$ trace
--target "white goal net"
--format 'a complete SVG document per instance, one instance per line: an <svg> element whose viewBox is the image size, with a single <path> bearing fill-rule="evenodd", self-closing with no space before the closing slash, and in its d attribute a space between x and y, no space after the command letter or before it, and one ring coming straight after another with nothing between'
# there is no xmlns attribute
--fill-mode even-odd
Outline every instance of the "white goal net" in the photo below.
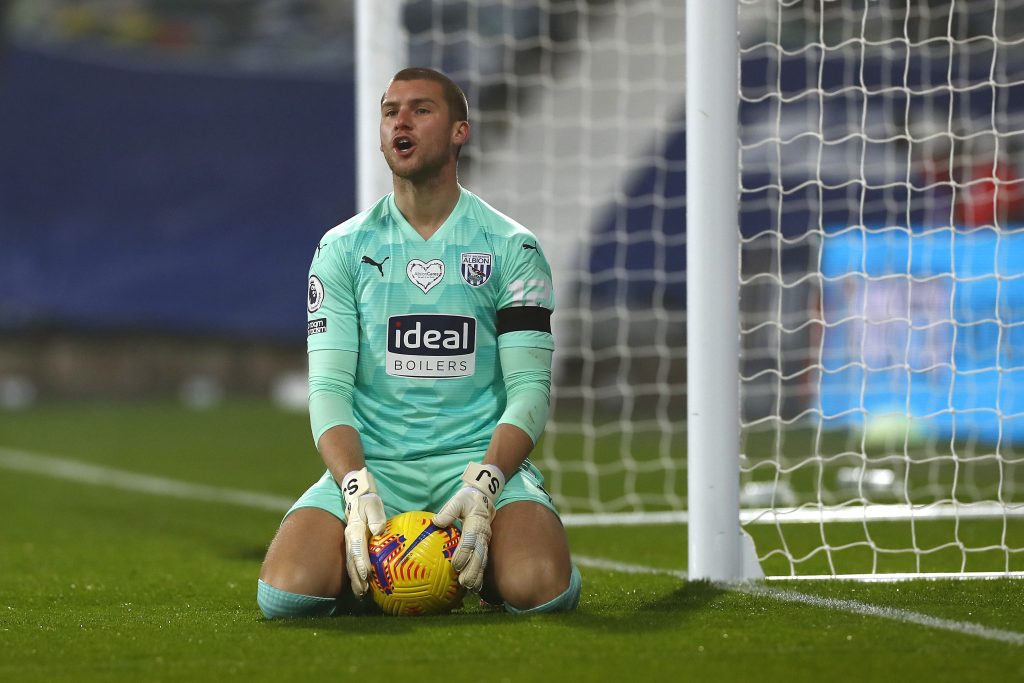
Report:
<svg viewBox="0 0 1024 683"><path fill-rule="evenodd" d="M720 83L739 92L738 128L740 170L735 188L739 202L740 376L721 380L740 389L740 518L768 575L1005 572L1024 567L1024 0L908 1L740 0L738 10L740 82ZM685 520L687 511L684 3L670 0L409 0L398 14L404 45L400 64L439 67L464 86L471 103L474 138L463 156L462 183L537 233L553 266L557 292L557 359L552 420L535 458L568 521Z"/></svg>
<svg viewBox="0 0 1024 683"><path fill-rule="evenodd" d="M743 500L754 508L745 518L768 524L768 530L749 525L766 571L782 574L1000 572L1024 569L1024 450L1024 69L1024 4L1020 0L796 2L743 1L740 26L742 442ZM812 523L813 532L785 524L794 519Z"/></svg>
<svg viewBox="0 0 1024 683"><path fill-rule="evenodd" d="M682 510L685 506L685 277L683 141L684 11L680 3L663 0L608 1L438 2L405 2L403 16L410 63L443 69L464 87L471 104L473 136L461 159L460 180L490 203L537 233L552 266L556 290L555 330L557 345L552 419L534 457L562 511L567 514Z"/></svg>

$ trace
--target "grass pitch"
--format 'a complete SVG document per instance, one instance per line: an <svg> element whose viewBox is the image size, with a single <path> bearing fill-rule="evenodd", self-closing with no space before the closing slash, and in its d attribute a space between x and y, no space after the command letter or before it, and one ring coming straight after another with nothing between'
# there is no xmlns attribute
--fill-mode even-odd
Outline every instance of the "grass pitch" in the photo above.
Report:
<svg viewBox="0 0 1024 683"><path fill-rule="evenodd" d="M685 566L685 530L678 526L569 529L573 552L583 560L584 591L577 613L521 618L481 610L468 600L463 610L450 616L408 619L368 616L265 622L255 604L256 578L263 553L279 521L280 511L135 491L0 467L0 498L4 513L0 550L0 681L272 681L381 679L425 681L620 681L624 679L777 681L930 680L1024 680L1024 581L918 581L895 584L865 584L836 581L771 585L761 592L736 591L679 578ZM53 407L0 415L0 454L14 450L47 455L181 481L294 498L322 472L304 416L279 412L265 404L234 403L206 412L190 412L173 405ZM876 538L884 544L888 532L880 526Z"/></svg>

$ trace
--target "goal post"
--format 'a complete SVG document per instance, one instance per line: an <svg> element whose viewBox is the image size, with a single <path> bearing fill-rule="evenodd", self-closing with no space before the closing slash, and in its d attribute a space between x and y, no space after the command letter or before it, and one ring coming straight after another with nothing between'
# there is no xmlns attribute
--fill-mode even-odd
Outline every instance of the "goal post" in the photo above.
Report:
<svg viewBox="0 0 1024 683"><path fill-rule="evenodd" d="M391 173L383 162L379 148L380 99L391 77L405 66L406 45L404 32L400 28L402 3L373 0L357 0L355 8L355 95L354 99L356 128L354 142L355 146L357 187L356 194L359 210L363 210L392 190Z"/></svg>
<svg viewBox="0 0 1024 683"><path fill-rule="evenodd" d="M739 273L738 148L735 125L739 108L736 84L738 77L737 11L732 3L686 0L686 89L687 229L686 252L687 292L688 574L691 578L727 581L761 577L755 556L743 558L753 547L743 542L739 521Z"/></svg>

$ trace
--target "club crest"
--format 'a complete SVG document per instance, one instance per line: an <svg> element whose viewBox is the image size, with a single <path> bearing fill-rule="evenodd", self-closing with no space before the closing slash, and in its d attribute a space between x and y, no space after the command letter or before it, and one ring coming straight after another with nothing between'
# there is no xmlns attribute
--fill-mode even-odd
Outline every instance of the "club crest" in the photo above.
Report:
<svg viewBox="0 0 1024 683"><path fill-rule="evenodd" d="M483 253L463 252L461 256L460 270L462 277L466 283L473 287L479 287L486 283L492 272L492 255L488 253Z"/></svg>
<svg viewBox="0 0 1024 683"><path fill-rule="evenodd" d="M438 259L434 259L428 262L424 262L415 258L407 263L407 274L411 282L426 293L442 280L444 275L445 269L444 263Z"/></svg>

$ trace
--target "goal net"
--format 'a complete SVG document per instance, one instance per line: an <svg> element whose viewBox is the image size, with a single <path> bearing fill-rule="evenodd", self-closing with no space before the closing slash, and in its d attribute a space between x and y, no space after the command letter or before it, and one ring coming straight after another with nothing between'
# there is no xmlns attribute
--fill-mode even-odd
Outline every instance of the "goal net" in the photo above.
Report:
<svg viewBox="0 0 1024 683"><path fill-rule="evenodd" d="M552 417L533 459L545 474L547 486L570 521L595 521L593 513L674 511L685 510L685 281L683 123L684 29L682 4L665 0L606 1L534 0L519 2L444 2L406 1L400 14L409 64L441 68L463 86L470 101L473 133L460 158L460 182L537 234L552 266L556 293L555 333L557 344Z"/></svg>
<svg viewBox="0 0 1024 683"><path fill-rule="evenodd" d="M1024 179L1024 28L1024 0L954 2L742 0L738 3L740 81L720 83L739 92L738 121L722 120L737 135L740 169L735 187L719 188L738 197L738 231L739 299L715 303L739 308L740 374L720 380L739 389L740 416L734 436L739 446L740 519L767 574L784 576L1016 571L1024 564ZM557 355L552 419L534 457L569 524L687 520L686 329L685 3L668 0L412 0L384 13L401 27L399 67L411 64L441 68L463 85L470 100L474 135L462 158L461 180L466 186L537 233L553 266L557 295Z"/></svg>
<svg viewBox="0 0 1024 683"><path fill-rule="evenodd" d="M1007 572L1024 568L1024 194L1024 4L1020 0L793 2L742 1L740 12L741 285L742 499L751 509L744 515L768 574Z"/></svg>

